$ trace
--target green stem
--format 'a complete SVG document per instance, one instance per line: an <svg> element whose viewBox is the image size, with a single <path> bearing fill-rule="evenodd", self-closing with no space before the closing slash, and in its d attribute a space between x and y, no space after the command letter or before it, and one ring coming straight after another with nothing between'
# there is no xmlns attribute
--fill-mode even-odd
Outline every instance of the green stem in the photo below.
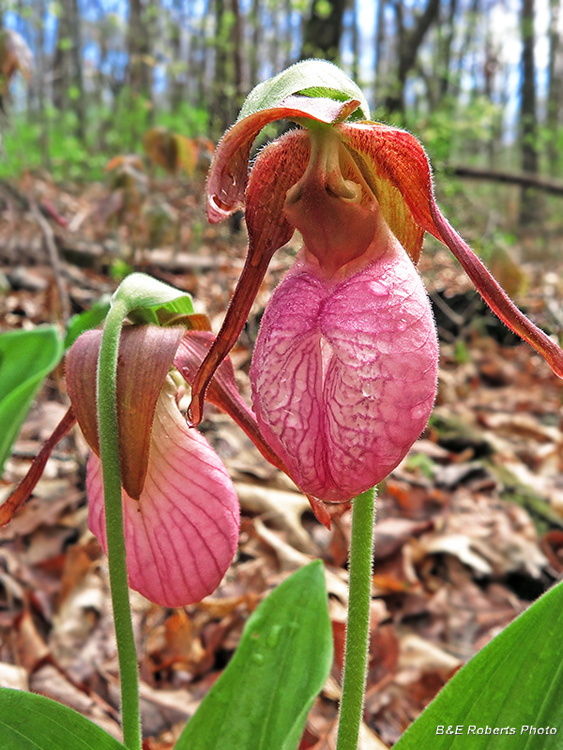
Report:
<svg viewBox="0 0 563 750"><path fill-rule="evenodd" d="M121 707L124 744L130 750L141 750L141 736L137 658L132 624L127 572L122 500L116 398L116 384L117 362L122 324L128 310L125 302L116 300L109 312L105 324L98 366L97 392L98 396L98 421L104 492L108 559L112 602L116 635L121 686Z"/></svg>
<svg viewBox="0 0 563 750"><path fill-rule="evenodd" d="M349 598L344 673L337 746L337 750L357 750L360 726L363 710L368 650L373 551L373 533L375 518L375 489L371 489L352 500L352 521L349 569Z"/></svg>

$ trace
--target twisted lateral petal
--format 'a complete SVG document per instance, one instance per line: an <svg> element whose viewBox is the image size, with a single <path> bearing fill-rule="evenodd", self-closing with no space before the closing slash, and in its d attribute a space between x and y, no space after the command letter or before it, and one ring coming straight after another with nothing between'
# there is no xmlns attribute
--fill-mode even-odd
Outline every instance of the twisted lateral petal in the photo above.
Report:
<svg viewBox="0 0 563 750"><path fill-rule="evenodd" d="M401 461L426 424L434 402L438 361L438 344L429 302L421 281L405 251L390 237L387 248L371 265L338 283L323 280L306 260L298 261L274 294L263 317L250 372L255 413L264 437L286 464L301 489L325 501L346 501L378 483Z"/></svg>
<svg viewBox="0 0 563 750"><path fill-rule="evenodd" d="M259 429L255 416L241 397L236 384L233 365L230 359L226 358L219 366L209 384L206 394L206 400L218 407L230 416L252 441L264 458L277 468L289 475L288 469L264 439ZM193 381L199 366L212 345L215 338L211 332L200 330L192 330L186 332L178 348L174 362L175 366L190 385ZM319 521L328 528L331 529L331 517L324 503L309 495L308 499L315 515Z"/></svg>
<svg viewBox="0 0 563 750"><path fill-rule="evenodd" d="M202 435L188 428L176 404L174 389L167 384L161 394L155 413L145 485L138 501L133 500L123 491L124 522L130 586L160 606L178 607L199 601L216 589L230 564L236 551L239 526L239 505L233 485L222 462ZM97 456L92 453L88 466L87 487L89 502L89 526L106 551L106 543L101 464Z"/></svg>
<svg viewBox="0 0 563 750"><path fill-rule="evenodd" d="M71 406L65 414L51 435L44 444L32 463L24 478L0 506L0 526L3 526L9 522L16 511L29 499L42 475L46 464L55 446L69 432L77 421Z"/></svg>
<svg viewBox="0 0 563 750"><path fill-rule="evenodd" d="M236 384L233 365L229 357L221 362L209 384L206 393L206 400L218 407L230 416L241 428L253 442L264 457L277 468L286 471L283 463L264 440L260 432L254 415L241 397ZM174 361L175 366L185 379L187 383L191 385L202 361L212 346L215 338L211 332L203 331L187 331L178 348Z"/></svg>
<svg viewBox="0 0 563 750"><path fill-rule="evenodd" d="M305 119L322 123L336 122L352 113L360 104L359 100L352 99L345 102L339 102L326 98L312 98L301 96L289 96L277 106L258 111L239 120L227 131L218 145L209 173L207 187L207 211L209 221L213 223L223 220L236 210L243 207L248 176L248 161L253 142L260 130L273 121L283 119L297 120Z"/></svg>
<svg viewBox="0 0 563 750"><path fill-rule="evenodd" d="M196 375L192 384L192 402L190 408L191 425L197 426L202 420L205 391L215 371L237 341L247 319L274 252L290 240L294 230L285 217L283 211L288 189L300 179L307 166L310 150L308 135L301 130L289 134L266 147L259 156L251 173L247 191L246 219L249 238L249 248L244 268L234 293L219 334Z"/></svg>
<svg viewBox="0 0 563 750"><path fill-rule="evenodd" d="M491 310L510 328L539 352L558 376L563 378L563 350L519 310L480 260L440 212L434 197L430 166L423 148L415 137L404 131L374 123L349 124L343 123L336 126L344 142L357 160L366 181L376 196L386 220L394 234L405 247L416 264L419 257L423 231L427 231L447 246L458 260ZM420 232L420 244L416 237L417 225Z"/></svg>
<svg viewBox="0 0 563 750"><path fill-rule="evenodd" d="M557 376L563 379L563 351L548 335L525 316L512 301L481 261L453 228L441 213L432 196L430 202L430 208L436 227L440 233L440 240L451 250L475 285L479 293L495 314L512 330L541 354Z"/></svg>

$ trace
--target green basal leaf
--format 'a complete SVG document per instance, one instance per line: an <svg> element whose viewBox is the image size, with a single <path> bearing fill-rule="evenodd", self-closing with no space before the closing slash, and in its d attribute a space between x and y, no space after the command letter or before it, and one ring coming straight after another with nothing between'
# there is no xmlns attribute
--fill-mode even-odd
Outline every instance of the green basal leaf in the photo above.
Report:
<svg viewBox="0 0 563 750"><path fill-rule="evenodd" d="M315 561L295 573L268 596L249 619L236 652L225 671L211 689L194 716L188 723L176 745L175 750L224 750L231 747L240 750L297 750L308 713L315 697L321 690L332 666L332 637L322 561Z"/></svg>
<svg viewBox="0 0 563 750"><path fill-rule="evenodd" d="M4 688L0 688L0 749L5 750L124 750L125 746L102 729L75 711L46 697L22 691Z"/></svg>
<svg viewBox="0 0 563 750"><path fill-rule="evenodd" d="M434 700L394 746L394 750L417 750L430 747L434 750L534 750L549 750L562 747L563 719L563 665L561 659L561 634L563 630L563 585L559 584L544 595L485 647L451 679Z"/></svg>
<svg viewBox="0 0 563 750"><path fill-rule="evenodd" d="M67 328L64 344L65 350L69 348L80 335L85 331L95 328L105 320L111 304L110 295L105 294L87 310L70 318Z"/></svg>
<svg viewBox="0 0 563 750"><path fill-rule="evenodd" d="M55 326L44 326L31 331L23 330L8 331L0 335L0 474L34 397L44 378L53 370L60 360L63 352L62 342Z"/></svg>
<svg viewBox="0 0 563 750"><path fill-rule="evenodd" d="M256 86L249 94L238 116L238 120L262 110L277 106L289 96L299 94L317 97L327 97L337 101L346 101L350 99L356 99L360 101L360 106L350 119L369 119L370 113L366 98L360 88L338 67L324 60L307 60L295 64L276 76Z"/></svg>

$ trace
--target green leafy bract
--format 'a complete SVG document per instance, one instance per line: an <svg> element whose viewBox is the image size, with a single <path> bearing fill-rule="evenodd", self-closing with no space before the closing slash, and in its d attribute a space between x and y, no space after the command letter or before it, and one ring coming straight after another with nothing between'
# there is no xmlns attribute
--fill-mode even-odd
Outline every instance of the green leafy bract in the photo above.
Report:
<svg viewBox="0 0 563 750"><path fill-rule="evenodd" d="M173 318L184 315L190 315L194 313L191 297L188 293L175 289L167 284L142 273L132 273L124 279L114 294L114 302L122 302L126 304L128 317L135 323L163 325Z"/></svg>
<svg viewBox="0 0 563 750"><path fill-rule="evenodd" d="M247 97L238 117L237 121L262 110L275 107L289 96L298 94L313 97L326 97L338 101L346 101L350 99L357 99L360 103L360 107L352 114L351 119L363 119L368 120L370 116L369 107L362 91L343 71L333 64L323 60L307 60L295 64L276 76L256 86Z"/></svg>
<svg viewBox="0 0 563 750"><path fill-rule="evenodd" d="M241 750L297 750L308 713L315 697L321 690L332 666L332 632L328 613L323 564L316 560L292 575L266 598L249 619L236 652L224 673L213 686L177 742L175 750L223 750L230 748Z"/></svg>

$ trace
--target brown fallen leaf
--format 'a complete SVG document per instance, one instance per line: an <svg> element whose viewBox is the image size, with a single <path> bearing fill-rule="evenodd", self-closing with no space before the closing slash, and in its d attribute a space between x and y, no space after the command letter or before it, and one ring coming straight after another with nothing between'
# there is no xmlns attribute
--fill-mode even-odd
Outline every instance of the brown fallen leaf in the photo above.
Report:
<svg viewBox="0 0 563 750"><path fill-rule="evenodd" d="M286 531L288 535L288 542L302 552L313 553L314 546L309 535L302 524L302 514L310 510L310 506L306 497L300 493L280 490L249 483L235 482L235 488L240 501L242 510L247 513L257 514L276 528Z"/></svg>
<svg viewBox="0 0 563 750"><path fill-rule="evenodd" d="M0 687L27 691L29 688L28 674L25 668L4 662L0 662Z"/></svg>
<svg viewBox="0 0 563 750"><path fill-rule="evenodd" d="M39 633L28 608L26 606L21 614L17 619L15 623L15 628L12 634L12 645L14 652L15 658L19 666L24 668L28 674L32 674L37 669L50 657L50 650L44 640Z"/></svg>

